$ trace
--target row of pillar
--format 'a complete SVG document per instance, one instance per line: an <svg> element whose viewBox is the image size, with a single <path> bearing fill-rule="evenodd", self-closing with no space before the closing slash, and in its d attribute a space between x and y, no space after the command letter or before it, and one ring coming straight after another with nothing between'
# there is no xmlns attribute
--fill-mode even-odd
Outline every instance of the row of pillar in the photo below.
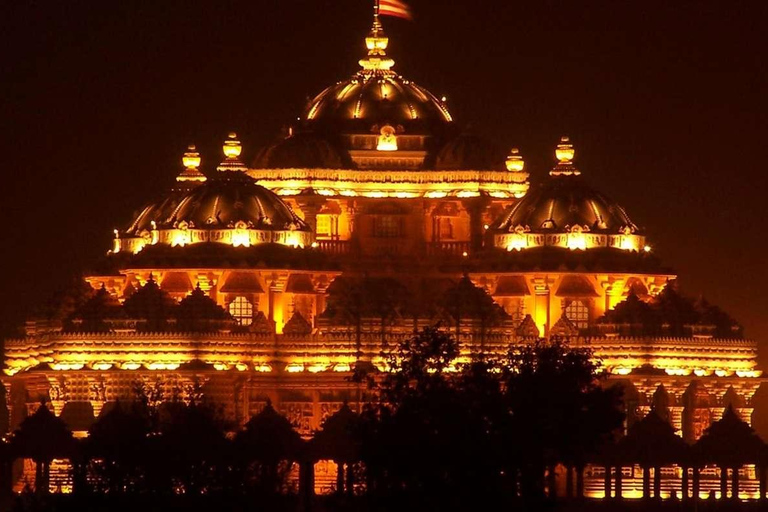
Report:
<svg viewBox="0 0 768 512"><path fill-rule="evenodd" d="M681 483L681 499L699 499L701 486L700 467L683 467ZM606 498L622 499L623 483L622 466L605 466L604 489ZM643 479L642 484L643 498L652 498L661 499L661 467L653 467L653 478L651 478L651 466L643 467ZM739 467L733 468L722 467L720 474L720 495L722 500L728 498L728 470L731 469L731 499L738 499L740 485L739 480ZM760 465L757 469L759 484L759 499L765 500L768 492L768 467ZM689 475L689 468L692 474L692 483ZM653 494L651 494L651 481L653 486Z"/></svg>

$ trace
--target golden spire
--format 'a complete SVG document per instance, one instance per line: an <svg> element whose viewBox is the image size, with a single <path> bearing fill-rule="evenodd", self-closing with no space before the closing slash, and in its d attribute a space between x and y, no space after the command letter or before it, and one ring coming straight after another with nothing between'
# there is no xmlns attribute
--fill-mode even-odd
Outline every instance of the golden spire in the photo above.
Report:
<svg viewBox="0 0 768 512"><path fill-rule="evenodd" d="M562 136L559 143L556 148L555 153L558 163L550 172L550 175L554 176L569 175L578 175L582 173L574 166L573 161L575 154L574 148L568 136Z"/></svg>
<svg viewBox="0 0 768 512"><path fill-rule="evenodd" d="M201 159L200 155L197 151L195 145L189 145L182 158L182 162L185 169L176 178L177 182L187 182L191 181L196 182L203 182L207 179L199 170Z"/></svg>
<svg viewBox="0 0 768 512"><path fill-rule="evenodd" d="M223 152L225 156L225 160L217 167L217 170L222 171L246 171L247 169L239 158L242 152L242 145L235 132L230 132L222 147Z"/></svg>
<svg viewBox="0 0 768 512"><path fill-rule="evenodd" d="M394 60L387 57L386 52L389 40L384 33L382 25L379 19L379 5L378 0L374 2L373 24L370 32L364 41L368 50L368 54L366 58L360 60L359 63L365 71L389 71L394 64Z"/></svg>
<svg viewBox="0 0 768 512"><path fill-rule="evenodd" d="M524 167L524 161L522 157L519 152L518 148L512 148L508 157L506 161L506 167L508 171L513 172L519 172L523 171Z"/></svg>

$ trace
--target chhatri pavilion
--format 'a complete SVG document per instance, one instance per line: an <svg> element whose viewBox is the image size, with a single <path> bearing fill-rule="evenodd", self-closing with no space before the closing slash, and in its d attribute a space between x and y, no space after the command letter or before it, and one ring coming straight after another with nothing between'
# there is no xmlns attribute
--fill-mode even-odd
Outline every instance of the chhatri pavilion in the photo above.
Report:
<svg viewBox="0 0 768 512"><path fill-rule="evenodd" d="M344 403L362 399L358 388L348 377L358 365L386 372L382 348L411 334L415 328L441 322L457 332L465 359L477 353L504 353L512 345L556 337L592 349L610 376L607 384L624 386L628 427L656 406L685 441L693 442L729 405L748 423L753 411L752 398L763 380L757 366L757 343L744 338L739 325L714 305L681 297L674 286L676 275L655 256L647 234L616 201L591 186L589 170L578 167L578 155L568 136L553 142L552 167L548 176L529 176L520 150L498 154L488 142L463 130L443 99L397 73L379 19L374 19L357 72L317 93L285 136L246 159L236 133L228 134L219 165L208 165L190 145L177 172L169 169L169 187L116 232L108 255L86 279L89 286L79 304L65 315L29 319L24 338L6 340L3 380L12 429L45 399L72 430L85 435L94 418L142 385L185 397L200 392L221 406L229 419L242 424L269 401L307 436ZM489 320L470 307L462 316L440 302L447 290L464 286L487 293L504 312ZM390 300L391 308L361 303L357 308L341 295L363 282L375 287L396 281L412 300ZM586 495L603 496L602 467L588 469ZM663 493L680 492L680 470L664 475ZM743 498L756 490L754 470L747 469ZM640 477L629 473L624 478L625 497ZM708 484L704 473L701 495L718 486L716 476Z"/></svg>

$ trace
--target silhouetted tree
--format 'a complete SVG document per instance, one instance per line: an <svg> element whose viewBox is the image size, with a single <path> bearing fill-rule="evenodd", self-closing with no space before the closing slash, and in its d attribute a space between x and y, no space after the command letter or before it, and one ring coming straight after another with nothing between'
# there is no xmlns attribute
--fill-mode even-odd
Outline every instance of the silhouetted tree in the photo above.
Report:
<svg viewBox="0 0 768 512"><path fill-rule="evenodd" d="M345 486L344 467L346 463L348 472L347 479L348 492L352 492L353 481L351 474L353 470L352 465L360 459L359 424L360 420L359 416L351 410L346 401L341 408L323 422L322 429L316 433L311 442L313 455L318 459L324 459L333 460L337 466L337 492L342 493Z"/></svg>
<svg viewBox="0 0 768 512"><path fill-rule="evenodd" d="M138 402L117 402L110 410L100 416L90 428L86 449L91 461L91 470L98 487L112 493L134 492L141 489L147 483L142 481L148 460L148 448L147 437L150 433L150 419L145 408Z"/></svg>
<svg viewBox="0 0 768 512"><path fill-rule="evenodd" d="M56 416L42 403L34 414L24 419L19 428L14 434L11 442L12 450L18 457L30 458L36 463L35 488L38 493L48 493L50 470L50 465L53 459L62 459L71 457L74 447L74 443L72 434L61 419Z"/></svg>
<svg viewBox="0 0 768 512"><path fill-rule="evenodd" d="M277 412L268 401L264 408L247 422L243 430L237 433L234 443L237 455L242 465L247 488L266 494L275 494L286 490L288 476L293 462L299 460L303 446L303 442L288 420Z"/></svg>
<svg viewBox="0 0 768 512"><path fill-rule="evenodd" d="M555 340L548 342L542 340L533 344L512 348L505 363L504 382L505 393L513 420L509 431L512 457L510 470L520 469L522 494L534 498L543 494L544 488L543 474L546 467L552 468L560 461L576 465L583 464L588 456L593 453L622 425L623 415L620 411L620 389L600 387L597 375L598 368L589 350L569 348L565 343Z"/></svg>

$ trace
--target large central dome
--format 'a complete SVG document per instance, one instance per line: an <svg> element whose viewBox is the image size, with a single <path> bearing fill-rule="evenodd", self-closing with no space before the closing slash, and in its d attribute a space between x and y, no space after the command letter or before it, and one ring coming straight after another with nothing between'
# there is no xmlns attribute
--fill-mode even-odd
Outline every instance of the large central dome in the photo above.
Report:
<svg viewBox="0 0 768 512"><path fill-rule="evenodd" d="M368 56L360 61L362 69L350 78L328 87L309 102L303 114L308 126L353 132L370 133L372 128L387 125L397 126L403 133L428 135L453 120L443 101L424 88L400 76L391 69L395 62L386 55L388 39L384 34L379 21L375 18L373 27L366 41Z"/></svg>

